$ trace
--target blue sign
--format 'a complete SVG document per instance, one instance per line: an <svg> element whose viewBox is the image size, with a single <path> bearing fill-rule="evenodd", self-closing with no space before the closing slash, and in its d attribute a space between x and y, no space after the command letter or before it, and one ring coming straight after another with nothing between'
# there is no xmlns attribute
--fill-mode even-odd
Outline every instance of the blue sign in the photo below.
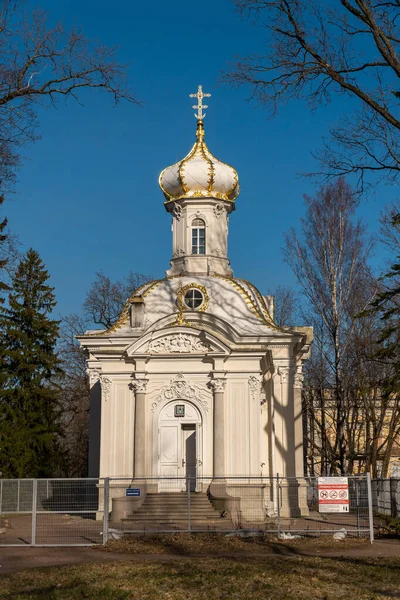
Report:
<svg viewBox="0 0 400 600"><path fill-rule="evenodd" d="M126 491L126 496L129 497L140 497L140 488L127 488Z"/></svg>

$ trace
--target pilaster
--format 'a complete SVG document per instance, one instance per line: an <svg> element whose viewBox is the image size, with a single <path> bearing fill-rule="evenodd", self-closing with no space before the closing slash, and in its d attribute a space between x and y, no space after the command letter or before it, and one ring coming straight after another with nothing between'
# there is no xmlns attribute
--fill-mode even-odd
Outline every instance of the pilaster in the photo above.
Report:
<svg viewBox="0 0 400 600"><path fill-rule="evenodd" d="M225 420L224 397L224 393L226 384L226 380L222 378L211 379L209 383L214 393L214 416L213 439L213 475L220 478L225 477L226 473L225 464Z"/></svg>
<svg viewBox="0 0 400 600"><path fill-rule="evenodd" d="M132 387L135 391L135 429L134 452L134 478L142 478L146 476L146 395L148 380L143 378L132 380Z"/></svg>

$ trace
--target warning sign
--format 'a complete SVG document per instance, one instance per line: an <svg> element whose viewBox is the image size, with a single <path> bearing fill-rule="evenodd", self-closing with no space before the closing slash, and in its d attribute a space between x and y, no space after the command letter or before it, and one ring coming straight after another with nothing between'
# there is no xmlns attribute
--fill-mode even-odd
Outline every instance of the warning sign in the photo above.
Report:
<svg viewBox="0 0 400 600"><path fill-rule="evenodd" d="M349 512L349 502L348 477L318 477L318 488L319 512L341 512L339 513Z"/></svg>

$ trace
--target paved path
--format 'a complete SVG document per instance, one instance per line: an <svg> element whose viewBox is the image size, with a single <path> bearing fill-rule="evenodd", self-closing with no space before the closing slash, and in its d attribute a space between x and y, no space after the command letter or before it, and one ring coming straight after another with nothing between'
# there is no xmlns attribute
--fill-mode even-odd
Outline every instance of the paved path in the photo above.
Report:
<svg viewBox="0 0 400 600"><path fill-rule="evenodd" d="M107 552L94 548L86 547L53 548L27 547L0 548L0 575L32 568L71 565L89 563L103 563L124 561L134 563L141 562L169 561L179 559L191 560L201 558L222 558L226 557L247 558L254 556L262 557L293 556L297 555L327 557L362 558L372 557L379 558L400 558L400 541L394 540L379 540L372 545L366 544L362 546L337 548L335 551L294 548L280 544L271 544L271 550L257 554L253 553L225 553L196 555L168 554L127 554Z"/></svg>

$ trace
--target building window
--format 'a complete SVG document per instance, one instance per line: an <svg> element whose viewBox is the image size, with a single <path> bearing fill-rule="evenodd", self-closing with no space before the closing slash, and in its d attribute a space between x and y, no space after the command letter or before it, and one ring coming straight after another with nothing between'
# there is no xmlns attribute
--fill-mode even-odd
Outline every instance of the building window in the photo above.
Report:
<svg viewBox="0 0 400 600"><path fill-rule="evenodd" d="M192 223L192 254L200 254L205 255L205 222L201 219L195 218Z"/></svg>
<svg viewBox="0 0 400 600"><path fill-rule="evenodd" d="M204 298L204 297L201 291L195 288L193 288L186 292L184 296L184 302L186 306L190 309L197 309L203 304Z"/></svg>

